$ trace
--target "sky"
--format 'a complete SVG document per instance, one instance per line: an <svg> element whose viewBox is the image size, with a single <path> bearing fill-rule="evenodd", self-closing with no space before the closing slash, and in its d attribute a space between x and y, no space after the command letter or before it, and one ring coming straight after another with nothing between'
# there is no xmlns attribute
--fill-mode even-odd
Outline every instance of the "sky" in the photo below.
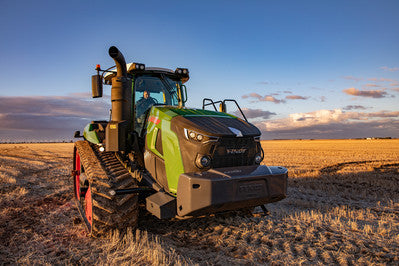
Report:
<svg viewBox="0 0 399 266"><path fill-rule="evenodd" d="M105 68L113 65L113 61L108 55L108 48L115 44L123 53L127 62L141 62L148 66L169 68L186 67L190 69L190 80L186 83L189 99L185 106L202 108L202 98L218 100L227 98L237 100L249 120L261 130L263 139L307 139L385 137L399 137L399 4L397 0L363 1L216 1L54 1L0 0L0 141L38 141L71 140L75 130L83 130L84 125L95 119L108 119L110 104L110 86L104 88L105 98L91 99L91 79L96 63Z"/></svg>

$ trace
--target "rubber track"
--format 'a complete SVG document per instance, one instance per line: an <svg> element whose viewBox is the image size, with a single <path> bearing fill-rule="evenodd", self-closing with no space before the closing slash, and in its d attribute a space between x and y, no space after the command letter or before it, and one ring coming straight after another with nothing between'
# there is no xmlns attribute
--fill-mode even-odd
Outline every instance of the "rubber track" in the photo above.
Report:
<svg viewBox="0 0 399 266"><path fill-rule="evenodd" d="M91 233L94 237L114 229L124 229L128 227L136 227L138 218L138 195L134 194L111 196L108 191L112 190L121 189L136 186L136 182L126 169L123 167L113 152L100 152L96 145L91 144L87 141L77 141L75 144L81 159L81 161L92 190L93 208L93 221Z"/></svg>

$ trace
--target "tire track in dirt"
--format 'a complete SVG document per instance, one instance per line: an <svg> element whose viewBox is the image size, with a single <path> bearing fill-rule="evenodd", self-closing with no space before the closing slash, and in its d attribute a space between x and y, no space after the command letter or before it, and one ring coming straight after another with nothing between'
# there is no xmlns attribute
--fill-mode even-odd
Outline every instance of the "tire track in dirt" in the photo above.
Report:
<svg viewBox="0 0 399 266"><path fill-rule="evenodd" d="M346 166L351 165L355 165L364 164L368 163L381 162L380 160L367 160L365 161L355 161L340 163L325 167L324 167L318 171L323 174L326 173L330 174L336 172L337 172L342 169Z"/></svg>

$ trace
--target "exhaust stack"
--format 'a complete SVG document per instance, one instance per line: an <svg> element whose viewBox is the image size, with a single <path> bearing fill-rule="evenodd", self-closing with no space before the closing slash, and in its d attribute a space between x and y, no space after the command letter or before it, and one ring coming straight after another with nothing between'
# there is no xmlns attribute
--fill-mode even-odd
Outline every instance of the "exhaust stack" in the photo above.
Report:
<svg viewBox="0 0 399 266"><path fill-rule="evenodd" d="M111 99L112 104L111 115L111 120L107 126L106 131L106 151L126 151L126 142L131 122L131 93L132 81L127 76L126 62L123 55L114 45L109 48L109 55L114 59L117 70L117 75L112 78Z"/></svg>

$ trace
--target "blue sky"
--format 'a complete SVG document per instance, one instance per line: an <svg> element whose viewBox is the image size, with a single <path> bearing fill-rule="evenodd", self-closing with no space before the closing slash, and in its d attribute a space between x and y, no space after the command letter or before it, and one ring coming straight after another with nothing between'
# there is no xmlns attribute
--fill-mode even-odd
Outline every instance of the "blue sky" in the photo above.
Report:
<svg viewBox="0 0 399 266"><path fill-rule="evenodd" d="M398 113L399 81L399 1L155 1L17 1L1 0L0 5L0 101L0 119L4 122L0 130L0 139L9 140L18 138L47 139L55 138L68 139L72 132L92 119L107 116L107 101L94 102L83 94L90 92L90 78L96 64L109 67L114 63L107 54L109 46L117 45L128 60L166 68L186 67L190 69L191 79L187 84L189 96L188 106L201 107L202 98L209 97L216 99L231 98L238 100L254 124L261 128L264 138L334 138L367 137L371 135L383 135L399 137ZM42 107L33 112L31 106L37 104ZM34 127L28 121L35 121Z"/></svg>

